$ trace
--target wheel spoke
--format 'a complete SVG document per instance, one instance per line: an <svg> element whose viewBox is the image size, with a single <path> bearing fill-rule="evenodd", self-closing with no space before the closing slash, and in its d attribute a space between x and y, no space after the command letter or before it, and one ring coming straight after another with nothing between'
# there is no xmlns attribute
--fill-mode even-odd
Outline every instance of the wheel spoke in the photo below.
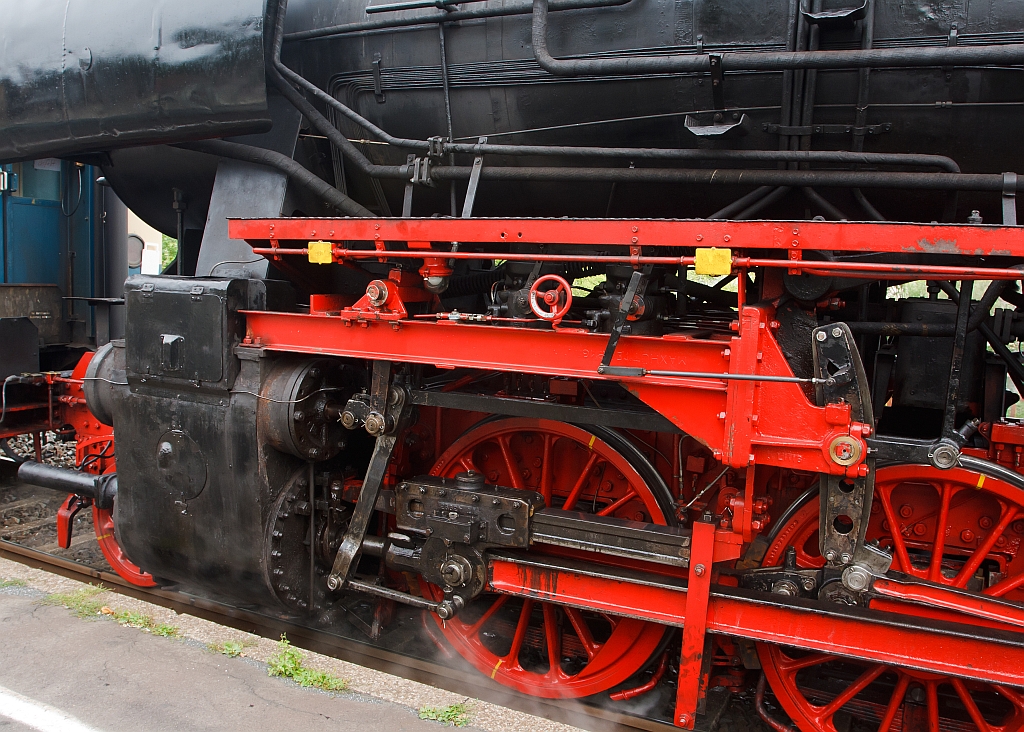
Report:
<svg viewBox="0 0 1024 732"><path fill-rule="evenodd" d="M518 657L527 632L533 607L534 601L529 599L524 600L513 638L509 653L500 660L498 664L504 663L509 666L514 667L520 667Z"/></svg>
<svg viewBox="0 0 1024 732"><path fill-rule="evenodd" d="M1018 514L1018 508L1011 506L1004 506L1002 514L998 523L991 531L984 541L972 555L953 581L953 585L957 587L964 587L994 546L999 538Z"/></svg>
<svg viewBox="0 0 1024 732"><path fill-rule="evenodd" d="M1024 695L1016 691L1001 685L992 685L996 690L1016 707L1019 713L1024 707Z"/></svg>
<svg viewBox="0 0 1024 732"><path fill-rule="evenodd" d="M551 452L555 437L548 433L544 433L543 450L541 473L540 492L544 499L546 507L551 505L553 489L553 461L551 458Z"/></svg>
<svg viewBox="0 0 1024 732"><path fill-rule="evenodd" d="M510 599L510 595L499 595L492 604L476 622L471 626L466 626L468 633L476 634L481 630L487 621Z"/></svg>
<svg viewBox="0 0 1024 732"><path fill-rule="evenodd" d="M576 608L566 607L564 611L568 618L588 657L588 661L593 660L603 645L596 642L580 610Z"/></svg>
<svg viewBox="0 0 1024 732"><path fill-rule="evenodd" d="M907 574L915 574L910 560L906 545L901 534L899 522L891 503L891 494L879 489L877 495L889 525L895 553L900 563L900 569Z"/></svg>
<svg viewBox="0 0 1024 732"><path fill-rule="evenodd" d="M819 653L795 659L787 657L787 660L778 664L779 669L784 672L790 673L834 660L835 656L828 654Z"/></svg>
<svg viewBox="0 0 1024 732"><path fill-rule="evenodd" d="M628 492L623 496L615 501L611 504L597 513L598 516L605 517L611 515L637 497L636 489L630 488Z"/></svg>
<svg viewBox="0 0 1024 732"><path fill-rule="evenodd" d="M980 732L988 732L990 727L978 708L966 686L960 678L950 678L951 683Z"/></svg>
<svg viewBox="0 0 1024 732"><path fill-rule="evenodd" d="M544 623L544 631L549 663L548 676L566 677L560 666L561 654L561 631L558 621L556 607L550 603L544 603L542 607Z"/></svg>
<svg viewBox="0 0 1024 732"><path fill-rule="evenodd" d="M459 464L467 471L479 472L476 467L473 461L471 456L467 456L460 459Z"/></svg>
<svg viewBox="0 0 1024 732"><path fill-rule="evenodd" d="M905 674L899 674L899 679L888 704L885 713L878 728L878 732L888 732L900 707L910 683L910 677Z"/></svg>
<svg viewBox="0 0 1024 732"><path fill-rule="evenodd" d="M937 522L932 555L929 570L928 579L933 582L939 582L942 577L941 569L943 556L945 548L945 539L952 493L952 485L947 481L943 481L941 491L941 505Z"/></svg>
<svg viewBox="0 0 1024 732"><path fill-rule="evenodd" d="M930 681L926 683L927 699L928 722L930 732L940 732L939 718L938 697L937 691L938 683L934 681Z"/></svg>
<svg viewBox="0 0 1024 732"><path fill-rule="evenodd" d="M982 593L996 597L1001 597L1007 593L1024 585L1024 571L1016 575L1008 576L991 587L985 589Z"/></svg>
<svg viewBox="0 0 1024 732"><path fill-rule="evenodd" d="M599 460L599 455L595 452L593 452L584 467L577 481L570 492L567 496L563 505L563 510L573 510L586 484L592 470Z"/></svg>
<svg viewBox="0 0 1024 732"><path fill-rule="evenodd" d="M835 714L839 709L850 701L859 693L869 685L883 673L886 667L880 664L868 669L841 694L836 697L827 705L821 710L819 719L823 720Z"/></svg>
<svg viewBox="0 0 1024 732"><path fill-rule="evenodd" d="M521 490L525 489L522 483L522 478L513 455L509 444L511 437L508 435L502 435L496 438L502 454L512 487Z"/></svg>

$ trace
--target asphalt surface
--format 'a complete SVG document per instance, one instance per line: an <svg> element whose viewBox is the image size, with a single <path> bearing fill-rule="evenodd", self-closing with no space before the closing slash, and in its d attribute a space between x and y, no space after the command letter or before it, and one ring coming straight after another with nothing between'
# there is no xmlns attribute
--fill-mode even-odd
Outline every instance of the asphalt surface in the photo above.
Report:
<svg viewBox="0 0 1024 732"><path fill-rule="evenodd" d="M214 654L197 642L156 637L113 622L78 619L65 608L39 605L40 592L0 590L0 731L75 729L76 721L91 732L208 730L247 732L275 730L386 732L438 732L440 725L418 719L414 709L353 694L332 694L303 688L289 680L269 677L265 665L253 661ZM34 713L27 724L11 720L20 716Z"/></svg>

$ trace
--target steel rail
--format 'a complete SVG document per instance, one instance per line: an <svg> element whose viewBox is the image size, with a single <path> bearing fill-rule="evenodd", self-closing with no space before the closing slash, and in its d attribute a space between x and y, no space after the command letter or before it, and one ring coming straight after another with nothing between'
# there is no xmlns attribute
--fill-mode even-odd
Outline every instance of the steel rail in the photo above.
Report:
<svg viewBox="0 0 1024 732"><path fill-rule="evenodd" d="M392 652L373 645L211 600L171 590L141 588L112 573L102 571L5 540L0 540L0 557L78 581L98 584L110 591L273 640L285 633L293 644L307 650L460 694L466 694L467 689L480 700L572 725L581 725L599 732L613 732L623 726L647 732L671 732L677 728L669 724L594 707L570 700L552 700L523 695L495 683L474 671L462 671L425 660Z"/></svg>

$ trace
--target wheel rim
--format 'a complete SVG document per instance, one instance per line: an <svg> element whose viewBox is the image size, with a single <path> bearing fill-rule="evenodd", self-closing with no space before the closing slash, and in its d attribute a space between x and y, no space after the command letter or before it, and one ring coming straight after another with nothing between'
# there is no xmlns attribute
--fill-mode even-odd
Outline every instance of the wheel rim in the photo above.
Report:
<svg viewBox="0 0 1024 732"><path fill-rule="evenodd" d="M112 509L101 509L93 504L93 524L99 547L111 568L121 577L132 584L143 587L154 587L158 585L152 575L144 571L129 559L117 541ZM105 472L109 473L116 472L116 466L112 462Z"/></svg>
<svg viewBox="0 0 1024 732"><path fill-rule="evenodd" d="M658 648L667 629L657 624L585 612L555 604L489 593L475 599L455 618L444 622L434 618L453 647L476 668L493 679L522 693L548 698L589 696L617 686L642 668ZM490 483L537 491L545 497L546 505L596 514L666 524L666 517L651 489L629 462L601 438L579 427L553 421L515 418L485 422L464 435L441 456L430 473L448 478L467 470L481 471ZM440 598L440 588L431 587L431 593Z"/></svg>
<svg viewBox="0 0 1024 732"><path fill-rule="evenodd" d="M960 468L944 471L925 466L905 465L879 468L867 537L893 553L892 569L942 584L974 590L1011 601L1024 602L1024 554L1017 552L1024 535L1024 494L1009 485ZM1012 731L1024 727L1024 692L1006 687L885 665L855 661L821 653L811 653L769 644L758 644L758 652L765 675L781 705L803 732L837 732L837 717L850 715L876 726L880 732L892 729ZM764 567L780 565L786 548L795 547L799 567L821 567L825 563L818 550L819 502L816 496L795 513L778 531L763 560ZM872 607L897 612L914 612L905 605L872 603ZM943 617L941 612L926 612L933 617Z"/></svg>

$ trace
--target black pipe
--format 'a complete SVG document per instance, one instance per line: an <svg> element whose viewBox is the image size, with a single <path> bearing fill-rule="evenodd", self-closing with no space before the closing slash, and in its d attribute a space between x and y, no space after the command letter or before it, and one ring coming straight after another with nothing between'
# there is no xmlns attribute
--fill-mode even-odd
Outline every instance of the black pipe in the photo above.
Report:
<svg viewBox="0 0 1024 732"><path fill-rule="evenodd" d="M207 140L194 142L176 144L175 147L181 148L246 162L270 166L280 171L297 184L305 188L341 212L351 216L366 217L376 216L363 206L324 181L292 159L276 151L220 140Z"/></svg>
<svg viewBox="0 0 1024 732"><path fill-rule="evenodd" d="M732 218L738 213L751 205L756 203L772 192L772 187L768 186L762 186L749 193L707 217L708 220L723 220Z"/></svg>
<svg viewBox="0 0 1024 732"><path fill-rule="evenodd" d="M808 201L822 209L832 220L841 221L845 221L850 219L844 213L830 202L825 199L812 188L808 187L802 187L801 192Z"/></svg>
<svg viewBox="0 0 1024 732"><path fill-rule="evenodd" d="M716 161L745 163L760 162L769 163L788 162L869 165L903 165L919 167L933 167L952 173L960 173L960 167L953 159L939 155L896 153L873 153L838 151L741 150L638 148L621 148L528 145L511 145L444 142L441 148L442 154L464 154L476 156L488 154L523 156L596 157L612 158ZM272 60L275 69L285 78L310 93L319 101L331 107L384 142L402 148L425 151L430 149L429 141L395 137L359 114L346 105L284 65L276 48Z"/></svg>
<svg viewBox="0 0 1024 732"><path fill-rule="evenodd" d="M855 188L853 191L854 198L861 206L867 214L870 219L876 221L886 221L885 217L873 206L860 189Z"/></svg>
<svg viewBox="0 0 1024 732"><path fill-rule="evenodd" d="M60 468L32 461L27 461L20 464L18 471L18 479L25 483L66 493L71 493L92 499L98 508L111 509L117 492L117 474L95 475L65 468Z"/></svg>
<svg viewBox="0 0 1024 732"><path fill-rule="evenodd" d="M632 168L606 169L562 167L502 168L484 167L481 177L490 180L545 181L597 181L786 186L867 187L904 188L923 190L966 190L1003 191L1004 177L998 174L918 173L869 171L640 169ZM322 114L289 83L284 74L312 92L319 98L361 124L371 124L350 109L287 68L280 59L287 0L280 0L273 37L272 64L268 71L269 78L304 116L365 174L372 177L408 180L412 172L411 166L386 166L373 164ZM619 154L622 149L521 146L451 145L447 152L519 152L523 154ZM842 156L846 162L864 161L868 154L860 153L802 151L804 158L792 157L792 151L715 151L714 157L748 161L757 159L767 161L813 159L819 156ZM466 180L473 170L467 166L437 166L432 169L431 178L436 181ZM948 170L953 161L935 156L920 156L929 158L932 164L941 164ZM684 155L684 151L651 151L652 156ZM686 151L685 155L697 156L707 154L703 151ZM534 0L543 6L546 18L547 0ZM894 156L891 160L905 162L907 156ZM1019 190L1024 190L1024 175L1017 183ZM402 141L421 145L423 141ZM386 135L382 130L372 125L374 130ZM629 150L628 155L636 155L636 150Z"/></svg>
<svg viewBox="0 0 1024 732"><path fill-rule="evenodd" d="M476 156L488 154L536 156L629 158L634 159L697 160L716 160L730 162L781 162L854 164L867 165L903 165L938 168L953 173L960 173L960 167L949 157L937 155L893 153L872 153L837 151L742 151L703 149L618 148L528 145L509 145L444 142L440 151L443 154L466 154ZM315 99L332 108L382 141L397 147L426 151L431 147L429 141L395 137L356 112L285 65L281 59L281 35L276 35L271 58L273 66L284 78L313 95ZM277 27L282 29L287 3L279 5Z"/></svg>
<svg viewBox="0 0 1024 732"><path fill-rule="evenodd" d="M1008 349L987 323L982 322L978 325L978 329L1007 366L1009 375L1019 393L1024 394L1024 366L1021 362L1019 356ZM950 283L945 281L936 281L937 284L955 304L959 305L960 298L958 290Z"/></svg>
<svg viewBox="0 0 1024 732"><path fill-rule="evenodd" d="M999 174L914 173L908 172L807 170L626 168L533 167L513 168L485 167L481 172L482 179L529 181L604 181L654 183L684 183L700 185L807 186L881 188L927 190L964 190L1002 192L1003 176ZM472 168L468 166L439 167L431 168L431 176L436 181L469 179ZM1024 190L1024 176L1019 176L1016 190Z"/></svg>
<svg viewBox="0 0 1024 732"><path fill-rule="evenodd" d="M753 218L763 210L786 197L792 189L789 187L783 186L776 188L769 194L738 213L735 217L738 220L748 220Z"/></svg>
<svg viewBox="0 0 1024 732"><path fill-rule="evenodd" d="M267 76L293 106L301 112L319 132L325 136L334 146L364 174L377 178L394 178L408 180L411 174L410 165L390 166L376 165L367 158L322 114L293 87L282 75L281 69L287 70L280 59L284 23L287 9L287 0L278 0L278 5L272 41L271 65L267 68Z"/></svg>
<svg viewBox="0 0 1024 732"><path fill-rule="evenodd" d="M369 31L395 29L401 27L447 23L458 21L518 15L530 15L533 11L533 5L531 0L525 2L511 3L498 7L481 8L472 10L450 10L426 16L407 17L330 26L322 28L290 33L283 36L284 41L293 41L310 40ZM549 7L550 12L620 6L627 4L631 0L551 0Z"/></svg>
<svg viewBox="0 0 1024 732"><path fill-rule="evenodd" d="M994 280L990 284L980 300L973 308L968 323L968 331L978 328L983 321L988 317L992 308L1010 282L1007 280Z"/></svg>
<svg viewBox="0 0 1024 732"><path fill-rule="evenodd" d="M991 65L1012 66L1024 64L1024 44L873 49L721 53L723 71L782 71L788 69L840 69L863 68L952 67ZM660 73L710 72L709 54L677 54L662 56L636 56L621 58L589 58L557 59L551 56L547 48L548 0L533 0L532 42L536 59L543 69L556 76L636 75Z"/></svg>

